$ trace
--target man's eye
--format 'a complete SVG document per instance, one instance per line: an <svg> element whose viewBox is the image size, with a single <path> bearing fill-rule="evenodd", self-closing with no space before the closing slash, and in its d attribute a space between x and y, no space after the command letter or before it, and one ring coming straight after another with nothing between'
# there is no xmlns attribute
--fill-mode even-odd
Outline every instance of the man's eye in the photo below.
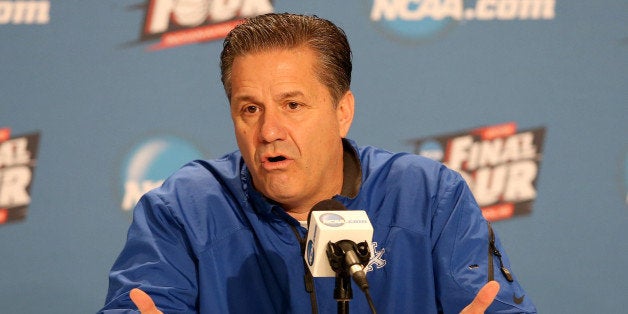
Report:
<svg viewBox="0 0 628 314"><path fill-rule="evenodd" d="M259 107L252 105L248 106L247 105L244 109L244 112L247 113L255 113L259 111Z"/></svg>
<svg viewBox="0 0 628 314"><path fill-rule="evenodd" d="M288 108L292 110L294 110L299 109L301 105L299 103L293 102L289 102L287 105Z"/></svg>

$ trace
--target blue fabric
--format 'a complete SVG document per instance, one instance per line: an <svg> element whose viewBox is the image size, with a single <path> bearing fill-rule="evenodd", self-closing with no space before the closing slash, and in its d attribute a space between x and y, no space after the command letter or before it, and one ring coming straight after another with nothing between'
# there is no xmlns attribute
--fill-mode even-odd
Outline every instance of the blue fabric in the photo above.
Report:
<svg viewBox="0 0 628 314"><path fill-rule="evenodd" d="M109 291L102 314L117 309L136 309L127 295L132 288L139 287L151 295L159 308L166 313L311 313L310 298L304 287L304 268L299 243L292 230L291 224L305 237L307 231L280 207L259 194L251 185L250 175L238 151L216 160L191 162L174 174L159 188L144 195L135 209L126 245L111 270ZM349 141L359 156L362 172L362 185L356 198L336 196L347 208L365 210L373 225L375 250L367 275L375 306L380 313L457 313L470 302L489 278L488 227L468 187L459 175L441 164L413 154L395 154L373 147L359 147ZM487 313L536 313L534 306L527 295L519 305L513 299L526 294L516 281L508 282L499 270L499 261L495 257L493 273L502 288ZM337 313L337 304L333 297L334 278L315 278L315 284L319 313ZM354 286L354 298L349 304L353 313L369 313L368 305L361 291ZM497 241L505 266L511 268L501 244Z"/></svg>

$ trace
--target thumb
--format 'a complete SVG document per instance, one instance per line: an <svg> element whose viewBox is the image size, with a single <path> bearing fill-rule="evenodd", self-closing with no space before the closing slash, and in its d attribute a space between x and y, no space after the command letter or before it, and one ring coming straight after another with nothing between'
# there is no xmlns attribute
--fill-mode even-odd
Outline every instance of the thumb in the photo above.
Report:
<svg viewBox="0 0 628 314"><path fill-rule="evenodd" d="M490 281L480 289L474 300L466 307L459 313L464 314L480 314L485 312L485 311L491 304L495 298L500 288L498 281Z"/></svg>
<svg viewBox="0 0 628 314"><path fill-rule="evenodd" d="M137 307L141 314L164 314L159 310L158 310L153 301L151 297L139 288L135 288L130 291L130 297L133 302Z"/></svg>

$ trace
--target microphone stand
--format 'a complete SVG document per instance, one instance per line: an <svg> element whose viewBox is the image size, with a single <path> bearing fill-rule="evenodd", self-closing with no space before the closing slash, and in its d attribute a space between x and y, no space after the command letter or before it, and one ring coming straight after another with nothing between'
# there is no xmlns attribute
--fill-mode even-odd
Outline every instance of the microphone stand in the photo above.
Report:
<svg viewBox="0 0 628 314"><path fill-rule="evenodd" d="M352 292L351 281L348 272L336 273L335 283L334 297L337 301L337 314L349 314L349 302L353 297Z"/></svg>
<svg viewBox="0 0 628 314"><path fill-rule="evenodd" d="M366 266L370 258L370 253L368 247L368 243L364 242L357 244L350 240L341 240L334 243L329 241L326 252L332 269L336 274L335 281L334 297L337 301L337 310L338 314L349 314L349 301L353 298L351 282L352 272L354 272L353 268L359 265L359 270Z"/></svg>

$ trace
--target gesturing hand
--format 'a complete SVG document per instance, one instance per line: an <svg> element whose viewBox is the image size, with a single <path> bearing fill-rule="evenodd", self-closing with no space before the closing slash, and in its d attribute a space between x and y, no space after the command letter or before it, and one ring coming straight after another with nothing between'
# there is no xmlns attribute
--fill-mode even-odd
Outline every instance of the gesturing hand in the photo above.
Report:
<svg viewBox="0 0 628 314"><path fill-rule="evenodd" d="M151 297L139 288L135 288L130 291L130 297L131 299L137 307L141 314L163 314L155 305Z"/></svg>
<svg viewBox="0 0 628 314"><path fill-rule="evenodd" d="M495 298L500 288L499 283L495 281L490 281L484 286L480 290L473 301L466 307L459 314L482 314L491 304Z"/></svg>

